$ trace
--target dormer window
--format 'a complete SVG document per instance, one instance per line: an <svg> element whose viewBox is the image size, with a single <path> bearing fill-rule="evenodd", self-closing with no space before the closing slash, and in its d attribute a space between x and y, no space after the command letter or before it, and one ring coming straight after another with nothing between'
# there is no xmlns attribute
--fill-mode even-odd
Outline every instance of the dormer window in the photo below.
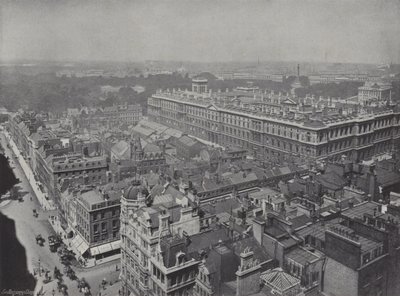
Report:
<svg viewBox="0 0 400 296"><path fill-rule="evenodd" d="M177 253L176 257L176 261L177 265L180 265L184 263L185 261L185 253L181 252Z"/></svg>

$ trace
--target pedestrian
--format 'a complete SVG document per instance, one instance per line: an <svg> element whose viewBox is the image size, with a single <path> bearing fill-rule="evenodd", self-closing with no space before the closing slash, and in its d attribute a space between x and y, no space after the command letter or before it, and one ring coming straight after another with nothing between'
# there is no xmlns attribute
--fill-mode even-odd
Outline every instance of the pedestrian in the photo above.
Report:
<svg viewBox="0 0 400 296"><path fill-rule="evenodd" d="M118 263L116 266L116 271L118 271Z"/></svg>

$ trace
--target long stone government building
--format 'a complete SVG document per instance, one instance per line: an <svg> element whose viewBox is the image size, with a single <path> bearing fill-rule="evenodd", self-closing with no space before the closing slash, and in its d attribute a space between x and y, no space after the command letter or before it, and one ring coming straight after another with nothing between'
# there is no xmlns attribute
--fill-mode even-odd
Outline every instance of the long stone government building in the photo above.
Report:
<svg viewBox="0 0 400 296"><path fill-rule="evenodd" d="M400 108L389 102L384 106L374 108L360 104L346 104L346 100L309 96L305 98L298 98L292 95L260 90L256 87L239 87L231 91L213 92L207 88L207 79L197 79L192 81L192 91L173 90L159 91L148 99L148 115L151 120L183 131L193 136L224 146L239 146L254 152L255 157L266 160L276 160L277 162L294 158L312 161L328 159L332 160L339 159L344 155L355 161L370 159L374 156L392 152L400 147Z"/></svg>

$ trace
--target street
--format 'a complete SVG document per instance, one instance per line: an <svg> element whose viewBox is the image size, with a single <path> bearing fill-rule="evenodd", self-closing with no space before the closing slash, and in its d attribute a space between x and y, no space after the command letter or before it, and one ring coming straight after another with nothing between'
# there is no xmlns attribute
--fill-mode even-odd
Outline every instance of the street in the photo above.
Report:
<svg viewBox="0 0 400 296"><path fill-rule="evenodd" d="M55 233L48 220L49 216L57 215L55 211L43 211L30 184L24 174L18 162L13 156L12 152L7 146L7 140L3 133L0 133L0 140L6 154L12 161L12 165L15 176L20 180L19 187L19 193L23 198L23 202L18 202L16 199L4 205L0 204L0 209L2 213L15 221L16 231L16 235L21 244L25 247L27 259L27 265L29 270L33 275L39 266L44 269L50 270L50 275L53 276L53 271L55 266L63 272L63 266L60 261L58 254L50 251L47 240L48 236ZM101 282L105 277L108 282L116 282L120 273L116 269L116 261L107 263L90 268L73 268L78 278L84 277L91 287L92 295L97 295L99 291ZM63 278L68 288L69 295L82 295L78 290L76 281L71 281L65 274ZM39 246L36 242L35 236L41 234L45 241L44 246ZM33 209L36 209L39 215L36 219L33 215Z"/></svg>

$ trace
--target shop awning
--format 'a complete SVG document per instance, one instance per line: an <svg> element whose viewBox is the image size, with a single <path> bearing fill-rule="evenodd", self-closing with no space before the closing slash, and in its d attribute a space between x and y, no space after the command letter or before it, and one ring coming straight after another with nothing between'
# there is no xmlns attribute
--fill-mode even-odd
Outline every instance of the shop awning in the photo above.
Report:
<svg viewBox="0 0 400 296"><path fill-rule="evenodd" d="M108 244L99 245L98 248L100 252L100 254L108 252L112 250L112 248L111 243L106 243Z"/></svg>
<svg viewBox="0 0 400 296"><path fill-rule="evenodd" d="M72 242L72 246L73 248L78 250L79 245L83 242L83 238L78 234L76 234L75 238L73 238Z"/></svg>
<svg viewBox="0 0 400 296"><path fill-rule="evenodd" d="M111 241L111 246L113 250L121 249L120 248L120 240L112 242Z"/></svg>
<svg viewBox="0 0 400 296"><path fill-rule="evenodd" d="M77 248L80 254L82 255L89 249L89 245L86 242L82 241L82 243L77 247L79 248Z"/></svg>
<svg viewBox="0 0 400 296"><path fill-rule="evenodd" d="M96 255L100 254L100 252L98 248L99 247L94 247L90 249L90 251L92 256L96 256Z"/></svg>
<svg viewBox="0 0 400 296"><path fill-rule="evenodd" d="M84 240L78 233L72 241L72 247L82 255L83 254L89 249L89 247L88 245Z"/></svg>

